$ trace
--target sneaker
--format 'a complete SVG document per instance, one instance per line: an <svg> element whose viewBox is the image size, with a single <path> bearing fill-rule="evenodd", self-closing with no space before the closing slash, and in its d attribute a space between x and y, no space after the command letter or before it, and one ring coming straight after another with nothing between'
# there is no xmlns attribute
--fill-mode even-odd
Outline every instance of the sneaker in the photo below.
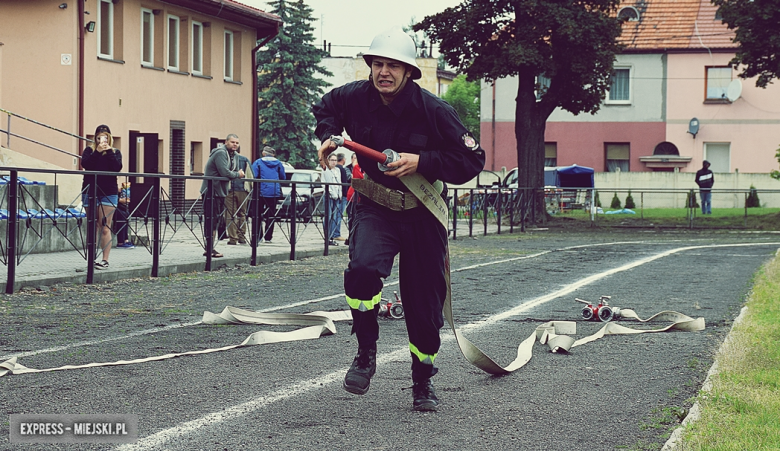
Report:
<svg viewBox="0 0 780 451"><path fill-rule="evenodd" d="M338 243L334 240L330 240L329 242L329 246L338 246Z"/></svg>
<svg viewBox="0 0 780 451"><path fill-rule="evenodd" d="M242 244L247 244L247 241L245 240L241 241L243 240L239 240L239 242L237 243Z"/></svg>
<svg viewBox="0 0 780 451"><path fill-rule="evenodd" d="M267 244L272 244L272 241L270 240L265 240L264 243Z"/></svg>
<svg viewBox="0 0 780 451"><path fill-rule="evenodd" d="M337 241L346 241L346 238L342 237L335 237L337 238L333 238Z"/></svg>
<svg viewBox="0 0 780 451"><path fill-rule="evenodd" d="M368 391L371 377L376 373L376 349L370 348L368 349L359 349L345 377L343 384L343 388L347 391L354 394L363 395Z"/></svg>
<svg viewBox="0 0 780 451"><path fill-rule="evenodd" d="M100 261L102 262L95 262L95 268L99 270L108 269L109 265L109 262L105 260Z"/></svg>
<svg viewBox="0 0 780 451"><path fill-rule="evenodd" d="M119 248L121 248L132 249L136 247L130 242L126 242L116 246Z"/></svg>
<svg viewBox="0 0 780 451"><path fill-rule="evenodd" d="M237 241L233 241L231 240L226 244L231 245L237 245Z"/></svg>
<svg viewBox="0 0 780 451"><path fill-rule="evenodd" d="M415 411L436 411L439 401L437 397L432 383L430 379L425 379L418 382L414 382L413 387L413 407Z"/></svg>

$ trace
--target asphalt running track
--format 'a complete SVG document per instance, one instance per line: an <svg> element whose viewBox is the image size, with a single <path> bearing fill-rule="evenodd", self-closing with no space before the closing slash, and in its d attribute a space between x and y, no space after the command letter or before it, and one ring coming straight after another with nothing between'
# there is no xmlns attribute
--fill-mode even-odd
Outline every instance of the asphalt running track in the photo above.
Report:
<svg viewBox="0 0 780 451"><path fill-rule="evenodd" d="M752 275L780 248L780 236L768 234L623 234L547 235L541 233L452 242L453 309L458 327L493 359L506 366L514 357L517 347L542 321L578 319L581 307L573 298L595 300L601 295L612 295L612 305L635 309L643 318L667 309L706 319L707 329L699 333L669 333L606 337L561 356L537 343L531 363L511 375L495 378L473 367L461 356L449 331L444 330L435 383L442 405L437 413L412 412L407 341L403 321L382 320L377 374L367 395L360 397L344 392L340 383L356 349L347 323L337 323L338 334L314 340L266 345L148 363L0 377L6 413L130 413L139 415L140 440L134 445L78 445L78 449L230 449L531 449L560 450L660 449L677 421L669 418L687 407L701 385L714 355L749 291ZM290 330L263 326L211 326L198 323L203 310L219 313L226 304L267 312L303 312L345 309L339 282L345 256L333 256L187 277L170 281L135 281L78 289L40 298L17 295L3 297L4 334L0 362L16 355L23 365L36 368L130 359L237 344L256 329ZM49 446L9 444L7 416L0 424L0 449L53 449ZM577 338L594 333L601 324L579 322ZM388 298L396 287L395 271L384 293ZM76 445L58 445L62 449L76 449Z"/></svg>

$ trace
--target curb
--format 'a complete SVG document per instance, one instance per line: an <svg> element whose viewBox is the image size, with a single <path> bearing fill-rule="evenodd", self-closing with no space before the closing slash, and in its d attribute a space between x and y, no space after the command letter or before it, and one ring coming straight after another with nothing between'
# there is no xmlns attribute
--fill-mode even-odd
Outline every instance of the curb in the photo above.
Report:
<svg viewBox="0 0 780 451"><path fill-rule="evenodd" d="M701 410L701 406L698 399L691 408L688 414L679 426L672 433L670 437L660 451L681 451L685 448L682 438L684 430L687 426L700 418ZM699 396L709 393L712 388L712 377L719 373L718 362L718 357L727 345L732 339L733 328L743 321L749 307L743 306L739 314L735 319L728 334L719 348L712 366L710 368L699 392Z"/></svg>

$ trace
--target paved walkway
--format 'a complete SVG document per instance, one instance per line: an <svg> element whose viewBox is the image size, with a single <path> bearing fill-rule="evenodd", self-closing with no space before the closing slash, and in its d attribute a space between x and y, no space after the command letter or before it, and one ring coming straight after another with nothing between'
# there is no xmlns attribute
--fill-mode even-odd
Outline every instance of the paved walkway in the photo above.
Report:
<svg viewBox="0 0 780 451"><path fill-rule="evenodd" d="M14 280L14 293L23 288L43 288L59 283L87 284L87 262L84 249L70 251L22 255L16 269ZM175 233L170 229L165 229L158 268L158 276L162 277L172 274L206 270L206 259L203 255L202 239L198 239L187 227L180 227ZM113 248L109 255L110 269L94 271L93 283L98 283L151 276L153 259L151 249L139 243L134 249ZM321 224L298 224L294 259L325 255L326 247ZM256 263L266 263L291 259L289 223L282 223L275 228L273 243L260 243L257 248ZM212 259L211 270L225 265L251 264L252 248L248 245L227 246L227 240L221 240L216 248L225 257ZM5 292L8 279L8 268L5 264L0 269L0 291ZM458 223L457 238L464 238L469 236L468 221L462 221ZM340 241L338 246L328 246L327 254L344 253L349 249ZM474 223L472 230L473 235L483 235L483 223ZM488 233L496 233L496 225L488 225ZM502 233L509 233L508 227L502 229ZM347 230L346 225L342 225L342 233Z"/></svg>

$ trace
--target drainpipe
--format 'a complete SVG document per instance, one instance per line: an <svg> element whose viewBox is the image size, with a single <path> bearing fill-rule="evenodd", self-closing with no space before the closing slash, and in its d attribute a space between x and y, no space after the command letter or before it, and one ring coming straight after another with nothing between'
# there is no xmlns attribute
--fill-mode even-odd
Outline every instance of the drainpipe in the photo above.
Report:
<svg viewBox="0 0 780 451"><path fill-rule="evenodd" d="M85 40L84 7L84 1L78 0L76 2L78 6L77 11L78 17L77 21L79 46L78 55L78 91L77 95L78 109L78 135L84 137L84 75L85 57L84 52L85 47L84 38ZM82 152L82 147L80 141L77 150L80 156ZM81 162L79 158L79 169L82 169Z"/></svg>
<svg viewBox="0 0 780 451"><path fill-rule="evenodd" d="M259 125L258 87L257 76L257 70L258 70L256 54L263 46L278 34L279 26L277 23L275 30L271 33L261 42L255 47L253 48L251 53L252 57L252 66L253 70L252 75L252 92L253 98L252 119L250 123L252 124L251 138L252 152L252 162L260 158L259 145L258 139Z"/></svg>
<svg viewBox="0 0 780 451"><path fill-rule="evenodd" d="M495 79L492 84L492 112L491 135L492 158L491 165L491 170L495 171L496 169L495 165L496 155L496 138L495 136L496 130L496 81Z"/></svg>

